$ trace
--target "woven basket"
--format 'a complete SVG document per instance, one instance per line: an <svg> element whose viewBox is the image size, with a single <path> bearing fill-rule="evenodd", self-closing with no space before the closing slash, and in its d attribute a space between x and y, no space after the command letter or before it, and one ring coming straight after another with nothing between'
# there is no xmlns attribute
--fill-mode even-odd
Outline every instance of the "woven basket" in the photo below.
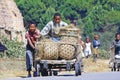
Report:
<svg viewBox="0 0 120 80"><path fill-rule="evenodd" d="M37 53L38 54L37 57L39 57L41 60L43 57L43 51L44 43L42 42L40 43L36 43L36 47Z"/></svg>
<svg viewBox="0 0 120 80"><path fill-rule="evenodd" d="M78 42L77 38L73 37L62 37L61 42L64 42L72 44L77 44Z"/></svg>
<svg viewBox="0 0 120 80"><path fill-rule="evenodd" d="M45 42L44 45L43 53L44 52L43 58L46 59L50 60L54 60L58 59L58 47L57 43L53 42Z"/></svg>
<svg viewBox="0 0 120 80"><path fill-rule="evenodd" d="M77 44L78 42L77 38L73 37L69 37L65 36L66 37L62 37L61 42L65 42L67 44L60 45L59 52L60 50L59 55L60 57L64 59L71 59L74 55L75 51L75 47L69 44Z"/></svg>
<svg viewBox="0 0 120 80"><path fill-rule="evenodd" d="M74 55L75 51L75 47L71 45L63 44L65 45L61 45L60 47L60 51L59 54L60 58L65 59L71 59Z"/></svg>
<svg viewBox="0 0 120 80"><path fill-rule="evenodd" d="M77 36L75 37L79 36L80 32L80 29L77 27L73 25L67 25L69 26L59 28L59 30L57 30L58 34L62 36L64 35L67 36Z"/></svg>
<svg viewBox="0 0 120 80"><path fill-rule="evenodd" d="M49 39L45 39L36 44L36 49L38 50L37 54L38 53L37 57L41 58L40 59L52 60L56 59L54 60L58 59L58 44Z"/></svg>

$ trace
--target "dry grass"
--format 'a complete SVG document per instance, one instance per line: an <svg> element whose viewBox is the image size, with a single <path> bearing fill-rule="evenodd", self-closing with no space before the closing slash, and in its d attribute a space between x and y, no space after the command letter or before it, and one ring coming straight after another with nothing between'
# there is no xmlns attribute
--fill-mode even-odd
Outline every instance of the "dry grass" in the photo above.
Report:
<svg viewBox="0 0 120 80"><path fill-rule="evenodd" d="M106 60L102 60L98 59L96 64L94 61L93 63L92 59L86 59L82 60L84 61L84 69L85 73L94 72L107 72L111 70L108 68L108 62L110 61Z"/></svg>
<svg viewBox="0 0 120 80"><path fill-rule="evenodd" d="M25 67L26 69L25 64L25 60L20 61L22 60L5 59L0 59L0 78L16 77L25 77L27 74L26 70ZM92 62L92 59L86 59L82 60L84 61L84 71L85 73L96 72L107 72L111 70L108 68L108 60L100 60L100 58L97 62L97 63ZM64 72L60 74L63 74L73 73L73 71L69 72Z"/></svg>
<svg viewBox="0 0 120 80"><path fill-rule="evenodd" d="M17 77L26 76L27 74L25 68L25 61L21 61L14 59L16 60L12 59L0 59L0 78L13 77Z"/></svg>
<svg viewBox="0 0 120 80"><path fill-rule="evenodd" d="M0 78L4 78L15 77L24 77L28 74L24 71L16 70L6 70L4 71L0 71Z"/></svg>

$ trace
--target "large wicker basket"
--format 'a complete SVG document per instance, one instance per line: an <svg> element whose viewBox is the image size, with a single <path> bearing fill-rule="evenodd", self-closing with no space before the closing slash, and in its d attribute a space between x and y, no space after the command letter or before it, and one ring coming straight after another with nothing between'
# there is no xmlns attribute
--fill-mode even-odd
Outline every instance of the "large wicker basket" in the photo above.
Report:
<svg viewBox="0 0 120 80"><path fill-rule="evenodd" d="M45 41L44 46L43 53L44 51L43 58L46 59L53 59L51 60L56 59L54 60L58 59L58 44L54 42L46 42Z"/></svg>
<svg viewBox="0 0 120 80"><path fill-rule="evenodd" d="M37 53L36 57L42 59L44 54L43 51L44 47L44 43L42 42L37 42L35 46L36 48L36 53Z"/></svg>
<svg viewBox="0 0 120 80"><path fill-rule="evenodd" d="M69 59L67 60L72 59L73 55L74 57L75 51L75 47L71 45L66 44L62 44L64 45L61 45L59 49L60 49L59 56L60 58L65 59Z"/></svg>
<svg viewBox="0 0 120 80"><path fill-rule="evenodd" d="M41 59L45 59L50 60L48 59L52 60L56 59L54 60L58 59L58 44L50 40L43 40L38 43L36 43L36 49L38 50L37 54L38 53L37 57L39 57Z"/></svg>
<svg viewBox="0 0 120 80"><path fill-rule="evenodd" d="M65 43L66 44L61 44L59 48L59 57L63 59L72 59L73 55L74 57L75 51L75 47L73 45L77 44L78 41L77 38L73 37L69 37L66 36L62 37L61 42L61 43Z"/></svg>
<svg viewBox="0 0 120 80"><path fill-rule="evenodd" d="M80 34L80 29L79 28L72 25L67 25L69 26L63 27L58 28L57 33L61 36L71 36L78 37Z"/></svg>

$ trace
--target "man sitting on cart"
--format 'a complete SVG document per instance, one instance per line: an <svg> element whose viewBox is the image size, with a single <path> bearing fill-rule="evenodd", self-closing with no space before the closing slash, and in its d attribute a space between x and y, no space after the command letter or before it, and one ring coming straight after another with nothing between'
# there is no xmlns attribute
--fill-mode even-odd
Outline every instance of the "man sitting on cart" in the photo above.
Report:
<svg viewBox="0 0 120 80"><path fill-rule="evenodd" d="M41 30L41 35L46 36L49 38L50 38L55 41L59 41L60 39L56 33L55 34L55 29L61 27L63 27L69 25L61 20L61 15L59 13L55 13L52 21L48 22L45 27Z"/></svg>

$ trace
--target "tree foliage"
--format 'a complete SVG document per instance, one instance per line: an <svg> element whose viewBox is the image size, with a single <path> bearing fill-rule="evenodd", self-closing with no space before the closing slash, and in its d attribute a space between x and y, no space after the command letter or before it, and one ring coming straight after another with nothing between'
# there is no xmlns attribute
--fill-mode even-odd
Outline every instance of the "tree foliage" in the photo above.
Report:
<svg viewBox="0 0 120 80"><path fill-rule="evenodd" d="M84 35L82 36L88 36L92 38L93 34L95 33L99 33L101 36L101 34L107 37L108 36L103 34L105 33L106 35L106 30L108 30L109 28L108 35L111 30L112 31L113 26L115 26L115 29L116 31L120 24L120 0L73 0L75 1L71 0L15 0L15 1L18 6L18 7L22 13L23 17L24 15L24 20L26 27L29 22L30 21L34 21L39 24L38 25L39 29L42 29L48 21L52 20L53 18L53 14L56 12L60 12L63 20L69 23L74 20L77 20L78 22L77 26L84 29L83 33ZM115 31L112 33L109 34L113 35L115 34ZM110 40L111 41L113 38ZM103 37L102 35L101 37ZM106 42L108 41L104 41Z"/></svg>

